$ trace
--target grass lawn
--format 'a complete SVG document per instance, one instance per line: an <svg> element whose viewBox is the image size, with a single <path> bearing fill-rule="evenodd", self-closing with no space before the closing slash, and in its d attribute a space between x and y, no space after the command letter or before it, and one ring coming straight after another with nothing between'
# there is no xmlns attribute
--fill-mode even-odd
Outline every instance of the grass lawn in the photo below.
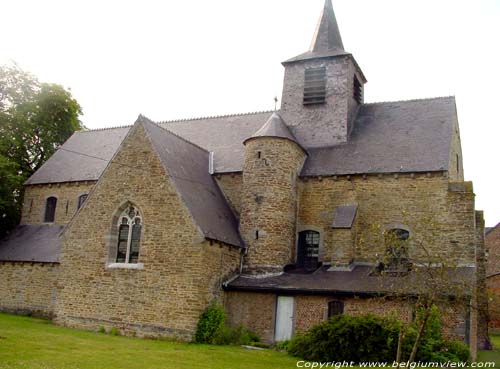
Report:
<svg viewBox="0 0 500 369"><path fill-rule="evenodd" d="M189 344L115 336L58 327L46 320L5 314L0 314L0 369L150 369L154 368L163 369L269 369L296 368L296 360L288 355L270 350L248 350L238 347ZM480 353L479 361L495 361L500 369L500 335L491 337L496 348L494 351L484 351Z"/></svg>
<svg viewBox="0 0 500 369"><path fill-rule="evenodd" d="M491 351L483 351L479 352L478 357L478 361L487 362L495 362L496 364L496 368L500 368L500 335L492 335L491 338L494 349Z"/></svg>
<svg viewBox="0 0 500 369"><path fill-rule="evenodd" d="M122 337L57 327L46 320L4 314L0 314L0 368L45 369L133 369L149 369L153 368L164 369L237 369L241 368L270 369L295 368L296 360L286 354L268 350L257 351L244 349L239 347L173 343L164 341Z"/></svg>

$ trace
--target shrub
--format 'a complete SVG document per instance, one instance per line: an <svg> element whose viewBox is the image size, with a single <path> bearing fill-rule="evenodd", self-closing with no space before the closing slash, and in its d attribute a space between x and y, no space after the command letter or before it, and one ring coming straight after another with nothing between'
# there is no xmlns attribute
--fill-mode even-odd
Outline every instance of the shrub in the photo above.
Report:
<svg viewBox="0 0 500 369"><path fill-rule="evenodd" d="M260 341L257 335L243 326L242 325L234 327L225 324L226 316L224 309L219 305L213 302L200 317L195 336L195 342L222 345L249 345Z"/></svg>
<svg viewBox="0 0 500 369"><path fill-rule="evenodd" d="M99 326L98 331L98 333L106 333L105 327L103 326Z"/></svg>
<svg viewBox="0 0 500 369"><path fill-rule="evenodd" d="M326 321L315 326L306 333L296 335L289 343L288 350L292 355L301 357L306 360L322 362L331 361L389 361L394 359L397 345L400 323L393 319L380 318L372 315L360 316L337 315Z"/></svg>
<svg viewBox="0 0 500 369"><path fill-rule="evenodd" d="M241 325L235 327L231 327L227 325L223 325L215 334L212 343L219 345L251 345L255 342L259 342L259 337L254 333Z"/></svg>
<svg viewBox="0 0 500 369"><path fill-rule="evenodd" d="M114 336L119 336L120 334L119 330L117 328L113 327L111 329L110 327L109 334L110 334Z"/></svg>
<svg viewBox="0 0 500 369"><path fill-rule="evenodd" d="M198 322L197 329L195 336L195 342L200 343L212 343L218 331L224 328L225 318L225 312L223 308L216 303L212 303L207 309L200 317Z"/></svg>

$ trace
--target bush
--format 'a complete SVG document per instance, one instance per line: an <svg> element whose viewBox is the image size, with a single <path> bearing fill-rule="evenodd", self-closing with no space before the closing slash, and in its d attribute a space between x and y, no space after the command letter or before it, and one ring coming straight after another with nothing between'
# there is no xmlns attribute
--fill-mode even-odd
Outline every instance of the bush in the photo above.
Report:
<svg viewBox="0 0 500 369"><path fill-rule="evenodd" d="M382 318L371 315L359 316L337 315L328 320L313 327L307 332L297 334L288 344L288 353L306 360L321 362L335 361L374 362L389 362L395 360L397 350L399 331L403 323L391 318ZM417 352L416 361L425 362L465 362L469 360L470 354L468 347L463 343L456 341L447 341L442 337L440 320L438 310L434 308L429 319ZM422 312L418 312L415 320L406 330L402 348L402 361L408 360L416 338Z"/></svg>
<svg viewBox="0 0 500 369"><path fill-rule="evenodd" d="M325 362L330 361L352 361L356 362L365 361L390 361L394 359L397 347L400 323L393 319L380 318L372 315L360 316L337 315L326 321L315 326L306 333L296 335L289 343L288 350L292 355L311 361Z"/></svg>
<svg viewBox="0 0 500 369"><path fill-rule="evenodd" d="M195 342L222 345L250 345L256 342L260 342L259 338L256 334L242 326L231 327L225 324L226 316L224 309L219 305L213 302L200 317L198 322L197 329L195 336Z"/></svg>
<svg viewBox="0 0 500 369"><path fill-rule="evenodd" d="M213 302L207 309L200 317L198 322L197 329L195 336L195 342L200 343L212 343L218 331L224 328L225 318L225 312L223 308L219 305Z"/></svg>

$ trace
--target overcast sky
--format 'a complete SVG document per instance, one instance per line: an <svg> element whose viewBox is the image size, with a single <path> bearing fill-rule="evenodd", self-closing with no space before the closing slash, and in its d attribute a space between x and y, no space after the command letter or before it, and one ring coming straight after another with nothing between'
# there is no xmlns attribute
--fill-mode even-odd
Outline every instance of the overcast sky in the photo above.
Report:
<svg viewBox="0 0 500 369"><path fill-rule="evenodd" d="M273 97L281 95L283 72L280 62L307 50L324 0L274 0L108 1L0 0L3 18L0 24L0 64L13 60L43 81L58 83L70 89L83 108L83 122L89 129L132 124L140 112L155 121L265 110L274 108ZM500 59L500 0L332 0L346 50L353 53L369 81L366 87L366 102L385 101L452 95L456 96L462 140L466 180L473 180L478 209L485 210L486 223L489 227L500 222L500 120L497 108L500 104L498 92Z"/></svg>

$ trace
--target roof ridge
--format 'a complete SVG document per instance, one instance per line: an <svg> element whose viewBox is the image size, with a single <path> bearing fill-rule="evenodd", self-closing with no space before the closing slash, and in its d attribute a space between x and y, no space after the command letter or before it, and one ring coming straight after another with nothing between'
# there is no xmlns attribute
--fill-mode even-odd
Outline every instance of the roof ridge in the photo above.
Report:
<svg viewBox="0 0 500 369"><path fill-rule="evenodd" d="M210 119L221 118L233 117L240 116L253 115L265 113L271 113L275 111L276 110L264 110L262 111L258 111L241 113L227 114L223 115L205 116L201 117L185 118L180 119L168 120L156 122L158 124L165 124L177 122L193 121L200 120Z"/></svg>
<svg viewBox="0 0 500 369"><path fill-rule="evenodd" d="M144 118L150 123L165 131L170 134L187 143L207 153L211 153L209 151L202 147L196 144L177 134L166 128L159 125L159 123L155 122L148 118L143 115L141 116Z"/></svg>
<svg viewBox="0 0 500 369"><path fill-rule="evenodd" d="M382 101L374 102L364 103L361 105L370 105L385 104L390 103L407 102L426 101L433 100L457 98L453 95L449 95L447 96L441 96L424 98L404 99L400 100L388 101Z"/></svg>
<svg viewBox="0 0 500 369"><path fill-rule="evenodd" d="M92 132L109 130L125 128L129 128L133 126L129 124L127 125L120 125L109 127L104 127L100 128L90 129L75 131L75 133L81 133Z"/></svg>

